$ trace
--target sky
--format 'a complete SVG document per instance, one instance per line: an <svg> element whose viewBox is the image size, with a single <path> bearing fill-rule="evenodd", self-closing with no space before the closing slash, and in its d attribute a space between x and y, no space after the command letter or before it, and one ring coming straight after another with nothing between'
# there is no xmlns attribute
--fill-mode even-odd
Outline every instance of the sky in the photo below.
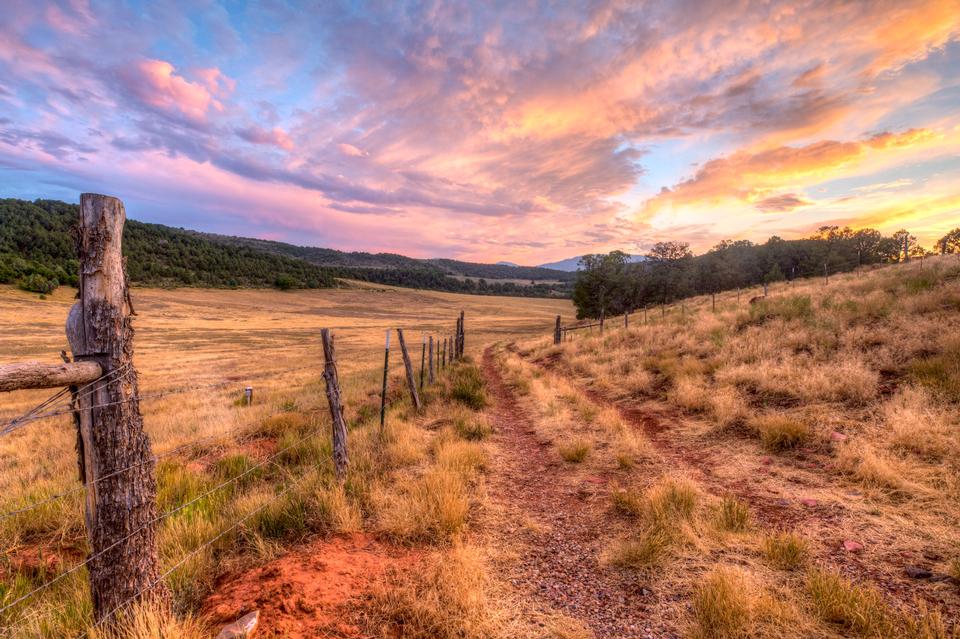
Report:
<svg viewBox="0 0 960 639"><path fill-rule="evenodd" d="M130 218L188 228L342 249L534 264L615 248L641 254L657 240L687 241L699 253L722 240L806 237L821 225L871 226L887 233L906 227L926 246L960 223L960 0L783 2L708 1L460 2L151 2L3 0L0 15L0 197L53 198L77 203L80 192L100 192L123 198Z"/></svg>

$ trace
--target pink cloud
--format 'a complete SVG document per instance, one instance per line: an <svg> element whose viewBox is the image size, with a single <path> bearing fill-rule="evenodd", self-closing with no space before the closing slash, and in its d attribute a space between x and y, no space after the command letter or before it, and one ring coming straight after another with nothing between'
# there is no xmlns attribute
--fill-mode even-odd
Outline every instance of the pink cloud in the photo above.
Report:
<svg viewBox="0 0 960 639"><path fill-rule="evenodd" d="M223 111L223 105L217 100L209 89L206 82L194 83L175 73L175 67L167 61L152 59L140 61L127 75L131 89L138 98L153 107L170 112L178 112L193 120L204 120L209 110ZM213 76L208 73L206 77L216 80L218 76Z"/></svg>
<svg viewBox="0 0 960 639"><path fill-rule="evenodd" d="M288 133L279 128L267 129L254 125L253 126L242 128L236 130L237 134L246 141L256 144L271 145L289 151L294 148L294 144Z"/></svg>
<svg viewBox="0 0 960 639"><path fill-rule="evenodd" d="M341 143L337 145L338 150L343 154L347 156L356 157L361 157L367 154L355 146L347 143Z"/></svg>

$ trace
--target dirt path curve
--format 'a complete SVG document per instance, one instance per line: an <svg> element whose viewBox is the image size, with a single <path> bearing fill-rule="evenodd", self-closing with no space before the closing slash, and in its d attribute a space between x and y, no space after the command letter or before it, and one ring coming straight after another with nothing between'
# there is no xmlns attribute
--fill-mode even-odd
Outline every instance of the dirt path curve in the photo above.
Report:
<svg viewBox="0 0 960 639"><path fill-rule="evenodd" d="M483 373L494 403L489 415L495 430L492 440L498 450L488 484L491 498L502 514L489 532L512 545L519 545L518 558L504 566L505 578L534 609L547 616L557 612L581 622L592 630L597 638L629 638L676 637L675 632L665 628L645 612L648 593L636 576L600 565L601 540L615 523L611 520L605 488L598 484L583 485L572 477L549 443L539 440L531 422L509 387L504 383L491 349L486 348L483 358Z"/></svg>

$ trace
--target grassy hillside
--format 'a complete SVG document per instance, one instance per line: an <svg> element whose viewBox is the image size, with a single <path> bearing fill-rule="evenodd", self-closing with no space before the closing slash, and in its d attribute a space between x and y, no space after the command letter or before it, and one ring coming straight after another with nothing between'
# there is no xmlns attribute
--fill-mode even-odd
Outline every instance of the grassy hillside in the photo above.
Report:
<svg viewBox="0 0 960 639"><path fill-rule="evenodd" d="M128 220L124 229L123 248L130 280L135 284L159 286L318 288L335 286L335 273L303 261L243 247L227 247L178 229ZM34 202L6 199L0 201L0 283L20 282L32 275L67 285L76 285L79 266L76 260L73 231L78 215L78 206L57 201L39 200Z"/></svg>
<svg viewBox="0 0 960 639"><path fill-rule="evenodd" d="M562 274L542 270L465 263L440 259L441 264L390 254L349 253L328 249L296 246L277 242L206 234L128 219L124 232L124 247L129 276L134 284L150 286L318 288L334 287L339 277L407 287L478 294L542 297L560 297L569 294L569 285L556 283ZM78 271L72 232L78 213L78 205L46 200L29 201L6 199L0 201L0 283L17 283L28 290L47 292L59 284L76 285ZM528 285L507 281L474 281L453 275L477 275L484 277L512 273L511 277L524 280L550 280Z"/></svg>
<svg viewBox="0 0 960 639"><path fill-rule="evenodd" d="M709 296L689 299L662 312L634 313L629 328L610 318L605 334L578 332L558 347L546 338L524 342L501 353L501 367L526 408L536 419L538 436L553 445L555 459L583 478L601 477L609 510L601 515L606 565L635 574L653 594L644 600L648 616L663 621L666 633L684 632L689 637L896 637L945 639L958 636L956 611L960 609L960 303L960 260L947 256L834 277L775 284L766 299L752 305L728 292L717 297L715 313Z"/></svg>

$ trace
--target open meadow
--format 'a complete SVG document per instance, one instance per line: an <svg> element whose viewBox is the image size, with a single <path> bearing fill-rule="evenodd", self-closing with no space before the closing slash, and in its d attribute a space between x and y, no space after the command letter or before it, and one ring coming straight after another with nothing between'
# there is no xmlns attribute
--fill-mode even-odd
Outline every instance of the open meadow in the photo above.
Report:
<svg viewBox="0 0 960 639"><path fill-rule="evenodd" d="M395 330L391 340L389 433L397 440L385 449L364 452L366 427L377 422L385 329L403 327L413 363L419 373L423 332L438 338L453 336L457 314L463 309L466 319L466 353L479 355L482 344L544 332L558 313L572 311L567 300L483 297L356 284L350 289L286 292L273 290L133 289L136 363L145 425L158 458L159 510L175 514L165 519L160 541L165 566L172 565L257 507L292 478L302 478L311 467L321 466L305 483L313 485L312 499L321 499L315 484L329 482L329 420L321 376L323 364L320 328L330 328L334 334L350 432L353 488L332 488L319 522L286 521L240 546L262 557L271 556L271 543L317 530L359 533L370 528L397 539L443 538L460 528L466 494L460 478L437 474L424 481L447 482L438 491L450 490L453 513L440 525L406 503L428 488L396 483L389 474L424 466L426 456L456 457L470 442L457 443L449 453L434 441L457 436L415 432L402 377L402 363ZM0 542L4 550L0 573L0 603L9 602L76 566L86 554L73 427L69 414L33 422L0 439L0 514ZM57 361L66 344L63 325L75 292L65 287L46 299L5 286L0 291L0 361ZM78 635L91 614L82 569L0 617L0 635L24 637ZM181 611L195 611L229 561L218 544L174 573L176 601ZM427 382L428 416L466 427L474 410L454 406ZM23 391L2 396L0 421L8 421L45 399L53 391ZM254 406L243 406L243 387L254 387ZM244 490L219 485L239 477ZM56 498L26 512L7 515L52 497ZM237 565L250 565L249 559L236 558Z"/></svg>

